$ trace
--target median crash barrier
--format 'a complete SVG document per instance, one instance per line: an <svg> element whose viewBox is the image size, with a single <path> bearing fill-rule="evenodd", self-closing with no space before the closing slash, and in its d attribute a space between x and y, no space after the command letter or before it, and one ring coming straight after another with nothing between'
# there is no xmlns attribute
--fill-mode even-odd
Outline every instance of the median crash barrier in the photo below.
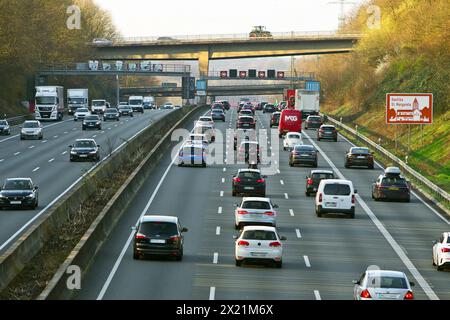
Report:
<svg viewBox="0 0 450 320"><path fill-rule="evenodd" d="M96 182L101 181L112 174L125 163L129 160L130 155L132 155L138 150L144 147L144 151L148 152L152 146L156 144L171 128L187 115L195 112L198 108L185 107L171 112L156 122L152 123L136 135L123 143L121 148L112 153L94 167L92 171L85 173L81 179L34 222L0 257L0 290L4 290L15 277L22 271L25 266L39 251L50 237L56 233L61 225L79 208L79 205L85 201L96 192Z"/></svg>
<svg viewBox="0 0 450 320"><path fill-rule="evenodd" d="M67 285L70 281L72 276L71 270L71 266L76 266L80 271L81 279L86 274L99 251L118 221L131 203L136 195L165 153L172 146L171 139L172 131L187 123L191 123L208 109L204 107L200 107L187 114L169 129L160 133L164 135L137 167L107 204L60 267L46 287L39 296L37 300L54 299L69 299L74 297L76 290Z"/></svg>

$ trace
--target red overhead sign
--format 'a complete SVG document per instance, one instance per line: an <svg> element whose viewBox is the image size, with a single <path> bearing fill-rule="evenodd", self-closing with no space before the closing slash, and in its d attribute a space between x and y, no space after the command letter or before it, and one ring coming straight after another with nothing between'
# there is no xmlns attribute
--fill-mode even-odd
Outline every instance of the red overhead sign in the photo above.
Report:
<svg viewBox="0 0 450 320"><path fill-rule="evenodd" d="M265 71L258 71L258 78L265 78L265 73L266 75Z"/></svg>
<svg viewBox="0 0 450 320"><path fill-rule="evenodd" d="M246 78L247 74L247 72L245 71L239 71L239 77L242 78Z"/></svg>
<svg viewBox="0 0 450 320"><path fill-rule="evenodd" d="M223 78L227 78L228 74L228 72L226 71L220 71L220 77Z"/></svg>
<svg viewBox="0 0 450 320"><path fill-rule="evenodd" d="M285 76L285 75L284 71L278 71L277 74L277 78L280 79L284 78Z"/></svg>
<svg viewBox="0 0 450 320"><path fill-rule="evenodd" d="M389 124L431 124L433 115L433 95L430 93L390 93L386 95L386 122Z"/></svg>

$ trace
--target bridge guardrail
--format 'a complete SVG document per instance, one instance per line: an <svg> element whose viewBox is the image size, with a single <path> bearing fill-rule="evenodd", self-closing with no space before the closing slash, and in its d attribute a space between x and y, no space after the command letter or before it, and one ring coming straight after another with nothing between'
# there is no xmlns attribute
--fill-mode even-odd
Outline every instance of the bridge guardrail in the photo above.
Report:
<svg viewBox="0 0 450 320"><path fill-rule="evenodd" d="M378 151L383 156L397 166L402 169L403 173L407 174L414 186L424 193L429 199L442 209L448 213L450 212L447 207L450 205L450 194L435 184L415 170L410 167L407 163L396 156L381 146L350 127L335 119L327 115L328 120L338 127L348 132L367 145Z"/></svg>
<svg viewBox="0 0 450 320"><path fill-rule="evenodd" d="M162 73L166 72L175 73L185 73L187 74L191 72L191 66L186 64L174 64L154 63L143 65L141 63L119 59L122 63L119 68L113 61L103 61L99 60L97 65L92 65L88 62L82 62L63 64L55 64L43 66L41 72L56 72L67 71L65 72L73 71L88 72L90 71L95 72L99 71L108 72L133 72L140 73L151 72Z"/></svg>
<svg viewBox="0 0 450 320"><path fill-rule="evenodd" d="M24 115L8 118L6 118L10 126L16 126L22 124L25 120L29 120L32 118L33 114L26 114L28 115ZM3 119L5 119L4 117Z"/></svg>

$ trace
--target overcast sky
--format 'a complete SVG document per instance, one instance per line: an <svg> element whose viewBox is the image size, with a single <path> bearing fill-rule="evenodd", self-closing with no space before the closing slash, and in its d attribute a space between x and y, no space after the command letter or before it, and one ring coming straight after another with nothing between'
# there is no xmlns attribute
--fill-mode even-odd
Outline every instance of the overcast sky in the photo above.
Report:
<svg viewBox="0 0 450 320"><path fill-rule="evenodd" d="M254 25L265 25L270 32L307 31L328 31L337 29L340 4L332 4L341 0L203 0L192 1L182 0L93 0L100 6L111 13L114 22L123 36L158 36L212 34L249 33ZM346 0L349 4L345 6L345 13L349 12L367 0Z"/></svg>

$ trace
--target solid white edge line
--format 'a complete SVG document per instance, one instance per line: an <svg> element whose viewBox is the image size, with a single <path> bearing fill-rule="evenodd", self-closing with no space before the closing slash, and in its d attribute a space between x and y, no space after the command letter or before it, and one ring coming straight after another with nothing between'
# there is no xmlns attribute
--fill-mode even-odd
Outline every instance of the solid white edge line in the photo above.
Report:
<svg viewBox="0 0 450 320"><path fill-rule="evenodd" d="M209 300L215 300L215 292L216 288L214 287L210 287Z"/></svg>

